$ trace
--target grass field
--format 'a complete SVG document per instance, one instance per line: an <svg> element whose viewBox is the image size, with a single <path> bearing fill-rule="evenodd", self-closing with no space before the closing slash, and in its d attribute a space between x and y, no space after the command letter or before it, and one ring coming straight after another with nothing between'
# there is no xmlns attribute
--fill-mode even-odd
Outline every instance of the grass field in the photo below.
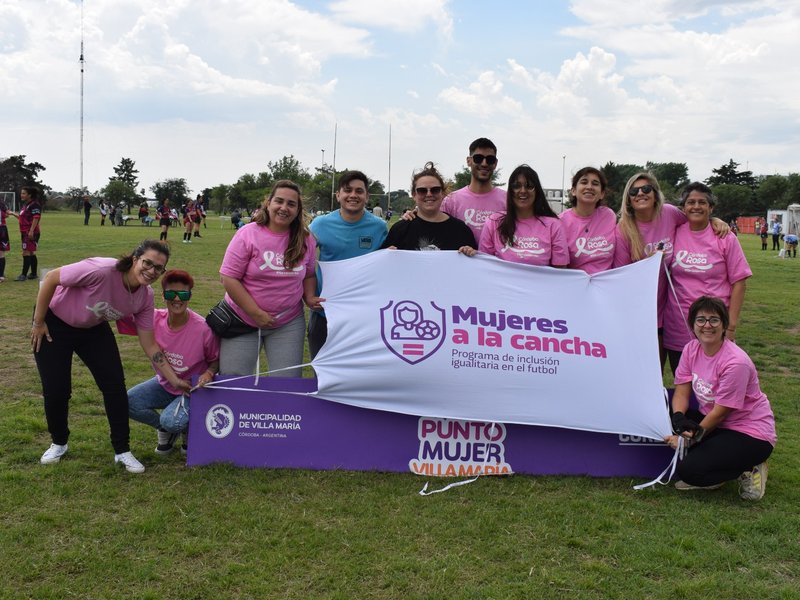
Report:
<svg viewBox="0 0 800 600"><path fill-rule="evenodd" d="M759 503L741 502L733 482L712 493L676 492L671 486L635 493L632 480L517 476L485 479L426 499L417 495L423 480L410 474L252 470L220 466L187 469L178 454L163 459L155 457L153 430L132 423L132 450L148 469L142 476L114 469L102 401L87 369L74 362L70 455L58 465L43 467L37 461L49 442L42 407L40 383L29 348L30 319L37 285L12 281L22 264L15 232L4 283L0 285L3 315L0 325L3 354L0 372L0 598L739 598L800 598L800 443L800 368L799 260L778 260L773 252L761 252L757 236L741 237L752 270L737 341L753 358L776 415L779 443L772 456L766 497ZM125 227L82 226L82 213L45 213L39 268L51 268L92 256L119 256L145 237L158 237L158 229L131 224ZM189 270L197 280L192 306L202 314L223 295L216 273L232 230L211 216L200 240L181 245L181 229L172 229L173 255L169 266ZM119 337L129 386L151 376L150 368L135 338Z"/></svg>

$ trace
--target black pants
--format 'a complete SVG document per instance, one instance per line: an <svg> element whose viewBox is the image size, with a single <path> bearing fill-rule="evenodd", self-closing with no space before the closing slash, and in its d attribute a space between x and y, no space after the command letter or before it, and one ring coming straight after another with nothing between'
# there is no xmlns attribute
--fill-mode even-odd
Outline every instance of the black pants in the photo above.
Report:
<svg viewBox="0 0 800 600"><path fill-rule="evenodd" d="M327 320L325 316L315 311L310 311L309 316L307 335L308 339L309 354L311 359L314 359L324 344L327 338Z"/></svg>
<svg viewBox="0 0 800 600"><path fill-rule="evenodd" d="M772 250L779 250L780 248L780 235L778 234L772 234Z"/></svg>
<svg viewBox="0 0 800 600"><path fill-rule="evenodd" d="M68 407L71 396L71 370L73 354L77 354L90 370L103 396L106 413L110 427L110 439L116 454L129 451L129 433L128 400L121 359L114 335L108 322L86 329L72 327L48 310L45 320L53 341L43 339L40 351L34 355L42 382L46 420L53 443L62 445L67 443L70 432L68 426Z"/></svg>
<svg viewBox="0 0 800 600"><path fill-rule="evenodd" d="M676 471L679 478L690 485L701 486L710 486L735 479L744 472L765 461L772 454L773 447L769 442L755 438L740 432L718 427L712 431L698 444L690 449L686 457L679 463ZM703 416L699 411L689 410L686 416L699 423Z"/></svg>

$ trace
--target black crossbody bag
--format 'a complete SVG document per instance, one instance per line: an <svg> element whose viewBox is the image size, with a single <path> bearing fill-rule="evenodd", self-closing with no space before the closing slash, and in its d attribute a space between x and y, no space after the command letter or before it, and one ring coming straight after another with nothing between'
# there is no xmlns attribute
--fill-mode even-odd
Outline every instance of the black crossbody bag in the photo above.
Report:
<svg viewBox="0 0 800 600"><path fill-rule="evenodd" d="M252 332L257 331L257 328L246 323L238 316L223 298L218 304L211 308L206 318L206 322L213 332L221 338L231 338Z"/></svg>

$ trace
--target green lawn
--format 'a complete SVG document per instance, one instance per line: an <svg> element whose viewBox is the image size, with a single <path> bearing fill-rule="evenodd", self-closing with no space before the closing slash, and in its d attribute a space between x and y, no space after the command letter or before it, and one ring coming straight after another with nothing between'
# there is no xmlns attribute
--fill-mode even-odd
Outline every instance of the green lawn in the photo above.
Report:
<svg viewBox="0 0 800 600"><path fill-rule="evenodd" d="M751 234L741 239L753 271L737 336L755 362L776 415L779 443L770 461L768 492L759 504L740 501L734 483L706 494L679 492L669 487L635 493L632 480L517 476L485 479L426 499L416 494L425 480L409 474L252 470L221 466L187 469L179 455L156 458L153 431L132 423L132 450L148 469L142 476L114 469L102 401L90 375L75 359L69 455L61 464L45 467L37 462L49 442L43 414L40 383L29 348L30 319L37 284L12 282L20 269L19 242L14 231L5 282L0 285L3 313L0 328L5 356L0 373L0 598L737 598L800 598L799 434L800 326L798 303L800 260L779 260ZM158 227L99 227L97 216L84 228L82 213L45 213L39 267L52 268L90 256L117 256L132 249L143 237L158 237ZM169 266L189 270L197 281L192 306L202 314L223 295L216 273L232 230L210 215L202 239L182 245L180 228L170 231L174 253ZM152 372L135 338L120 337L128 385L148 378Z"/></svg>

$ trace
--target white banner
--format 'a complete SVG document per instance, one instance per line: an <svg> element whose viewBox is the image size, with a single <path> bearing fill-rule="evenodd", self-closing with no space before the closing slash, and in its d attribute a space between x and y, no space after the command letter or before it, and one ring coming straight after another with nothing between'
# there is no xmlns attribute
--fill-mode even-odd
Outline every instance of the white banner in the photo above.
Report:
<svg viewBox="0 0 800 600"><path fill-rule="evenodd" d="M471 258L452 252L429 252L386 250L343 261L322 263L328 340L314 361L320 397L345 404L407 414L465 420L550 426L661 439L672 432L661 381L656 330L656 294L661 255L618 269L589 276L582 271L514 264L481 254Z"/></svg>

